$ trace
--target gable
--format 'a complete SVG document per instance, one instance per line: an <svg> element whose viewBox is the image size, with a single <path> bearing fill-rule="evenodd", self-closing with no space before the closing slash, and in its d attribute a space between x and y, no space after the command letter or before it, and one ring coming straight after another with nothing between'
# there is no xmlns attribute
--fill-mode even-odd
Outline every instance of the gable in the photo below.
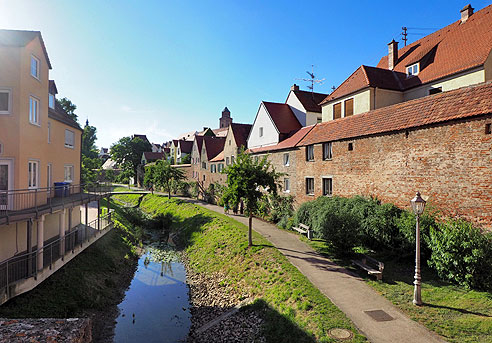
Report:
<svg viewBox="0 0 492 343"><path fill-rule="evenodd" d="M257 147L277 144L279 140L279 132L265 106L263 102L260 105L254 122L248 137L247 143L249 148L253 147ZM263 134L264 135L260 136L260 128L263 128Z"/></svg>

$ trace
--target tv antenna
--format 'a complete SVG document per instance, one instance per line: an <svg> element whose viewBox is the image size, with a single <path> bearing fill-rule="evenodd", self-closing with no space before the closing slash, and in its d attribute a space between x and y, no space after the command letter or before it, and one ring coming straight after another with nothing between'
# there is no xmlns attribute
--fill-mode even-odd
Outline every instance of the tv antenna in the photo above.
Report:
<svg viewBox="0 0 492 343"><path fill-rule="evenodd" d="M437 30L437 28L425 28L407 27L402 27L402 31L401 36L405 46L407 45L408 38L406 37L410 34L411 35L418 35L425 36L426 34L427 33L421 32L410 32L409 34L408 30L426 31L430 31Z"/></svg>
<svg viewBox="0 0 492 343"><path fill-rule="evenodd" d="M314 85L316 84L320 85L324 83L325 78L321 79L316 79L316 77L314 74L314 65L312 65L312 70L311 72L307 71L306 72L309 76L309 78L298 78L295 80L306 81L304 82L309 82L312 84L308 86L308 90L309 88L313 94L314 90Z"/></svg>

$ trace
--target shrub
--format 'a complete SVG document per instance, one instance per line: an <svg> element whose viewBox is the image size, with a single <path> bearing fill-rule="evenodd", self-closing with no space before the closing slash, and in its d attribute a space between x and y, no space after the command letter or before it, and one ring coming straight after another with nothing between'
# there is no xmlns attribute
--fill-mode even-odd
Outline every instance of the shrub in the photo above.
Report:
<svg viewBox="0 0 492 343"><path fill-rule="evenodd" d="M488 290L492 290L492 275L490 271L492 268L492 234L484 234L470 223L460 220L450 220L446 222L438 224L437 229L431 228L430 235L432 246L432 254L428 264L435 269L441 278L469 288Z"/></svg>
<svg viewBox="0 0 492 343"><path fill-rule="evenodd" d="M273 194L269 196L271 208L270 214L270 218L269 218L272 222L277 223L282 220L286 221L288 218L292 217L294 209L293 206L293 197L291 196L284 197Z"/></svg>
<svg viewBox="0 0 492 343"><path fill-rule="evenodd" d="M199 193L199 189L198 182L194 181L196 182L192 182L191 188L191 192L190 192L192 197L194 198L198 198Z"/></svg>
<svg viewBox="0 0 492 343"><path fill-rule="evenodd" d="M181 181L180 181L178 186L178 190L181 195L185 197L190 197L190 187L191 187L189 182Z"/></svg>

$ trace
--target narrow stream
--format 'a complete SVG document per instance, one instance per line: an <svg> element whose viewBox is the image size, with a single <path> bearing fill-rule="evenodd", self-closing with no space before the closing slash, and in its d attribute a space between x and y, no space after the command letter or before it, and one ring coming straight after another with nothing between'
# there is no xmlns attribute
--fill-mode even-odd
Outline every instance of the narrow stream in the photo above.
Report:
<svg viewBox="0 0 492 343"><path fill-rule="evenodd" d="M155 244L146 247L138 262L138 268L123 300L118 307L120 311L115 328L114 342L118 343L137 342L184 342L190 329L191 321L188 287L186 283L186 271L175 252L166 247L160 247Z"/></svg>

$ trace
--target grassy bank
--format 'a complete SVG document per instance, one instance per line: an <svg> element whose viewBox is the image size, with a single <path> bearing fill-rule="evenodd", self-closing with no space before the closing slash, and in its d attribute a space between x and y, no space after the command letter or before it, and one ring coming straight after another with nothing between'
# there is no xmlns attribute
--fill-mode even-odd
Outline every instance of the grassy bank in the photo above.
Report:
<svg viewBox="0 0 492 343"><path fill-rule="evenodd" d="M225 282L237 290L237 294L252 296L257 300L251 307L261 311L266 321L264 334L268 341L277 342L335 342L328 335L328 331L333 328L345 328L353 332L354 336L350 341L357 342L365 341L365 338L358 334L350 320L299 272L282 254L259 235L254 234L255 247L247 248L247 227L230 218L189 203L154 195L146 195L141 204L141 209L152 215L167 214L173 217L173 229L182 231L190 264L195 271L201 273L212 273L219 272L228 276Z"/></svg>
<svg viewBox="0 0 492 343"><path fill-rule="evenodd" d="M388 256L376 256L377 259L385 263L385 267L382 282L378 282L371 278L365 272L358 271L368 284L402 310L411 318L419 322L440 335L450 342L492 342L492 294L487 292L481 292L465 289L439 280L438 276L431 270L424 265L422 269L422 298L425 306L419 307L412 305L414 285L413 286L414 264L412 260L403 260ZM336 259L336 255L328 244L320 240L310 241L303 239L317 251L331 258ZM350 268L346 259L336 261Z"/></svg>
<svg viewBox="0 0 492 343"><path fill-rule="evenodd" d="M139 233L133 230L126 220L121 215L115 214L115 228L89 247L83 252L33 290L14 298L0 307L0 317L9 318L40 318L44 317L61 318L86 316L98 311L103 311L118 304L121 300L124 290L131 280L136 266Z"/></svg>

